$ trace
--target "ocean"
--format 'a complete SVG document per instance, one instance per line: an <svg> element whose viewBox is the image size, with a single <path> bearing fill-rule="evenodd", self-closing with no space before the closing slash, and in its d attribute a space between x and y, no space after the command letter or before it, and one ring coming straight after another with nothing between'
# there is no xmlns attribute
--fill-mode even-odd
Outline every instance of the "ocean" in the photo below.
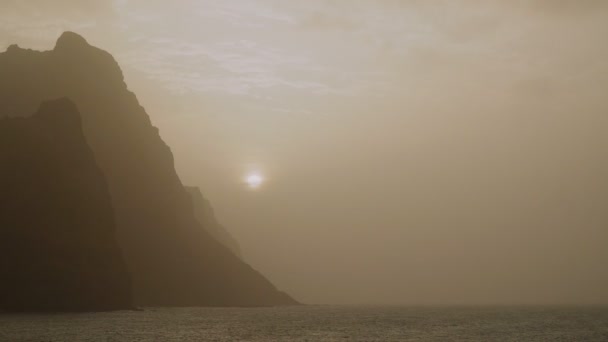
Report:
<svg viewBox="0 0 608 342"><path fill-rule="evenodd" d="M412 308L406 307L303 306L282 308L149 308L142 311L72 314L0 314L0 342L44 342L85 341L90 342L197 341L608 341L608 307L583 308L569 307L455 307L451 308L431 307Z"/></svg>

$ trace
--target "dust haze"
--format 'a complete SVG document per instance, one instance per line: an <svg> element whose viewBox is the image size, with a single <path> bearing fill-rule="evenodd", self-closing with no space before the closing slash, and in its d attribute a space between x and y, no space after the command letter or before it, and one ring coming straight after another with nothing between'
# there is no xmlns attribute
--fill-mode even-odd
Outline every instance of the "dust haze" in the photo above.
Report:
<svg viewBox="0 0 608 342"><path fill-rule="evenodd" d="M34 49L51 49L58 35L67 29L84 35L90 43L111 52L124 69L127 84L137 94L174 154L178 172L186 185L199 186L215 207L216 215L240 244L245 259L285 291L304 303L361 304L608 304L608 62L608 4L604 1L375 1L186 0L177 2L132 0L100 1L0 1L0 50L12 43ZM264 182L253 190L243 180L253 172L263 176Z"/></svg>

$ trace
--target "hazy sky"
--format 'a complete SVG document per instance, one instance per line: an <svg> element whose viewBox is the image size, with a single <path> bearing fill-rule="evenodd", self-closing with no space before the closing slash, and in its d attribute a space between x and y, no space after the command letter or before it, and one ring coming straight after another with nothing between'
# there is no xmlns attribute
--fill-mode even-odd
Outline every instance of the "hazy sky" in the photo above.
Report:
<svg viewBox="0 0 608 342"><path fill-rule="evenodd" d="M608 303L608 0L455 1L343 0L189 0L177 1L143 0L92 1L0 0L0 50L12 43L38 49L51 49L62 30L80 32L89 42L111 52L123 67L128 85L136 93L174 153L179 174L186 185L198 185L215 206L218 216L241 244L246 259L280 287L306 303L357 303L436 304ZM266 180L255 192L242 183L249 172L259 172Z"/></svg>

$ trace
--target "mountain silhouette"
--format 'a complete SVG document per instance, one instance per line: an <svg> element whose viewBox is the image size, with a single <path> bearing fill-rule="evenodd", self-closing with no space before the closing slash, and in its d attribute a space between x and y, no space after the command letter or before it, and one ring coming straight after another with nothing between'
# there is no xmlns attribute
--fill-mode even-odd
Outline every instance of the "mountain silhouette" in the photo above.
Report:
<svg viewBox="0 0 608 342"><path fill-rule="evenodd" d="M28 116L39 103L47 99L66 97L73 101L80 110L85 137L108 183L117 222L117 236L132 278L134 302L140 306L265 306L298 304L295 300L277 289L263 276L243 261L208 232L196 218L191 197L182 184L175 170L173 156L134 94L127 89L120 67L110 54L88 44L84 38L72 32L65 32L58 40L54 50L42 52L23 49L13 45L0 55L0 113L9 116Z"/></svg>
<svg viewBox="0 0 608 342"><path fill-rule="evenodd" d="M0 118L0 310L13 311L92 311L126 309L131 308L131 282L115 235L116 225L108 186L83 135L78 110L67 98L43 103L31 118Z"/></svg>
<svg viewBox="0 0 608 342"><path fill-rule="evenodd" d="M226 228L217 221L212 205L202 194L202 193L198 187L192 187L186 186L186 189L191 196L193 203L195 216L201 225L218 241L228 248L236 255L242 259L242 255L239 244Z"/></svg>

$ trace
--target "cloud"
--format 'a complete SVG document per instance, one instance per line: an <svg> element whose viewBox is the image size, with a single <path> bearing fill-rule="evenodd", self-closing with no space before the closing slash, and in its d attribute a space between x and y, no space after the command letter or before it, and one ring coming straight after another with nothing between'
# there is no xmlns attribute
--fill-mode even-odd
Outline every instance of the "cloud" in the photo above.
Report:
<svg viewBox="0 0 608 342"><path fill-rule="evenodd" d="M56 1L34 0L0 0L0 48L5 47L13 43L17 43L34 48L48 47L62 32L67 30L80 31L90 28L102 21L111 20L114 15L112 1L86 0L62 0Z"/></svg>
<svg viewBox="0 0 608 342"><path fill-rule="evenodd" d="M346 17L334 16L330 16L320 11L317 11L306 16L300 21L300 25L304 28L319 30L330 30L334 29L343 30L356 30L361 28L362 23L355 20L351 18Z"/></svg>
<svg viewBox="0 0 608 342"><path fill-rule="evenodd" d="M608 10L608 2L604 0L585 0L581 1L565 0L536 0L527 2L527 4L530 8L539 12L553 14L566 15L589 14L596 14L600 11L604 11Z"/></svg>
<svg viewBox="0 0 608 342"><path fill-rule="evenodd" d="M6 12L15 14L26 15L33 19L37 17L50 17L52 16L64 18L73 18L86 16L91 17L91 16L98 17L113 14L113 8L112 1L92 0L58 0L54 1L40 0L0 0L0 8L5 14Z"/></svg>

